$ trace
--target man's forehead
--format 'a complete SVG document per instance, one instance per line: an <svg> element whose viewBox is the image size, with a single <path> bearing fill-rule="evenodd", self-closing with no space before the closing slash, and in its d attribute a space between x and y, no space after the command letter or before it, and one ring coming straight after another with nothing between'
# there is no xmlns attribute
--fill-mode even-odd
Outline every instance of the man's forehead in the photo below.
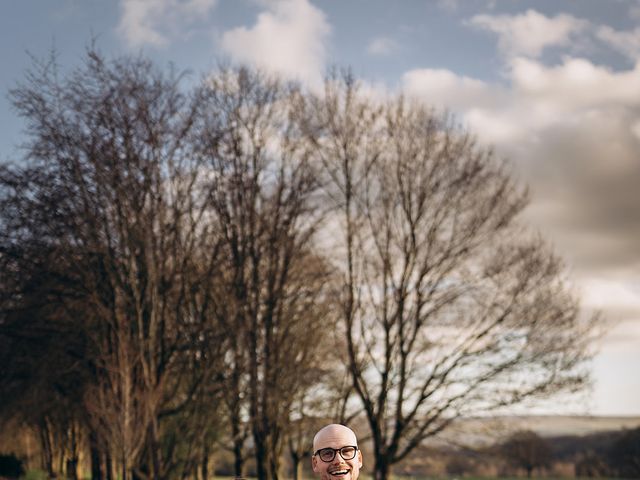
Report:
<svg viewBox="0 0 640 480"><path fill-rule="evenodd" d="M340 448L347 445L357 446L357 441L355 433L345 425L333 424L325 427L318 432L314 438L313 446L313 450L316 451L319 449L328 447L335 448Z"/></svg>

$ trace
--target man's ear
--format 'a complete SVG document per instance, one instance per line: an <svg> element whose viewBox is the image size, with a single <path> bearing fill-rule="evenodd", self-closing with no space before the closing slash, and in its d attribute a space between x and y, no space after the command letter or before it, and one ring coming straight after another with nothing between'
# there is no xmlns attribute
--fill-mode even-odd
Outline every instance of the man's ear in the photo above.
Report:
<svg viewBox="0 0 640 480"><path fill-rule="evenodd" d="M361 450L358 449L358 454L359 468L362 468L363 464L363 459Z"/></svg>
<svg viewBox="0 0 640 480"><path fill-rule="evenodd" d="M317 460L315 455L312 455L311 458L311 463L313 471L317 473Z"/></svg>

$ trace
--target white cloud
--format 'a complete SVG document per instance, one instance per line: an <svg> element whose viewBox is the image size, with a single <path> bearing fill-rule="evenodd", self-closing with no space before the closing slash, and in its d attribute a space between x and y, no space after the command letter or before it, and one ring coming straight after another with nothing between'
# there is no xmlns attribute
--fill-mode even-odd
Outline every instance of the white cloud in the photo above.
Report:
<svg viewBox="0 0 640 480"><path fill-rule="evenodd" d="M448 70L442 69L417 69L406 72L402 78L403 91L410 96L421 98L428 103L439 108L447 108L457 110L466 109L473 105L486 105L487 101L492 104L498 94L497 89L493 88L482 81L464 76L459 76Z"/></svg>
<svg viewBox="0 0 640 480"><path fill-rule="evenodd" d="M394 52L399 47L396 41L388 37L378 37L371 40L367 48L368 53L374 55L388 55Z"/></svg>
<svg viewBox="0 0 640 480"><path fill-rule="evenodd" d="M585 21L563 13L550 19L534 10L529 10L523 14L513 16L507 15L476 15L470 20L471 24L486 30L496 33L499 37L498 45L502 53L508 56L524 55L538 57L546 47L568 45L573 35L581 31L590 24Z"/></svg>
<svg viewBox="0 0 640 480"><path fill-rule="evenodd" d="M454 12L458 9L459 5L458 4L458 0L438 0L437 4L439 8L448 12Z"/></svg>
<svg viewBox="0 0 640 480"><path fill-rule="evenodd" d="M511 159L525 174L532 188L533 201L526 218L553 241L569 264L581 268L580 275L611 268L621 269L637 263L637 243L640 236L640 211L637 207L640 172L637 156L640 140L640 63L630 70L614 71L582 59L569 58L552 68L532 59L518 58L509 63L504 84L487 83L443 70L419 70L407 72L404 77L405 90L431 104L454 106L461 120L482 143L494 145L498 154ZM640 305L624 296L624 301L640 315ZM625 273L627 283L632 273Z"/></svg>
<svg viewBox="0 0 640 480"><path fill-rule="evenodd" d="M215 7L218 0L121 0L121 16L117 30L124 38L128 45L132 47L138 47L146 45L161 46L168 44L171 39L206 14Z"/></svg>
<svg viewBox="0 0 640 480"><path fill-rule="evenodd" d="M640 62L631 70L615 72L582 59L568 58L560 65L549 67L535 60L515 57L510 63L506 74L507 86L486 83L476 79L457 75L449 70L415 70L404 73L403 84L406 91L423 99L428 103L452 108L459 112L472 129L487 141L504 144L514 144L524 139L533 140L547 129L557 125L578 125L592 118L596 121L599 112L608 111L616 118L621 118L622 112L640 105Z"/></svg>
<svg viewBox="0 0 640 480"><path fill-rule="evenodd" d="M581 131L592 126L602 132L614 129L611 134L632 135L629 120L638 119L634 109L640 109L640 62L632 69L616 72L583 59L569 58L559 65L549 67L536 60L519 57L509 62L506 74L507 85L491 84L446 70L424 69L407 71L403 77L403 88L406 93L434 106L450 108L459 114L467 125L484 141L505 146L512 146L540 141L540 137L556 126L570 127ZM606 127L594 127L599 122L606 122ZM633 132L640 131L639 126Z"/></svg>
<svg viewBox="0 0 640 480"><path fill-rule="evenodd" d="M630 6L629 11L629 15L632 19L636 20L640 20L640 2L636 1L636 3Z"/></svg>
<svg viewBox="0 0 640 480"><path fill-rule="evenodd" d="M330 31L330 27L323 12L305 0L277 0L266 4L268 10L259 14L256 24L252 28L239 27L224 33L221 43L223 50L236 61L253 65L266 70L301 80L312 85L320 84L324 75L326 52L325 41Z"/></svg>
<svg viewBox="0 0 640 480"><path fill-rule="evenodd" d="M543 233L567 262L580 289L582 304L588 309L601 309L609 320L632 325L624 332L629 344L637 346L640 335L640 286L637 275L638 262L637 247L640 236L640 212L638 208L640 175L637 153L640 144L640 61L632 68L616 71L584 59L570 58L555 66L547 66L536 60L518 57L508 63L503 85L488 83L443 70L417 70L405 73L404 88L428 102L454 106L464 123L484 144L494 144L498 155L509 157L525 175L532 190L532 202L523 219ZM607 345L618 344L613 334L604 339Z"/></svg>
<svg viewBox="0 0 640 480"><path fill-rule="evenodd" d="M583 299L583 305L599 309L611 308L616 309L628 309L640 312L640 291L623 281L600 278L589 278L582 281ZM640 325L636 327L640 328Z"/></svg>
<svg viewBox="0 0 640 480"><path fill-rule="evenodd" d="M613 48L634 61L640 59L640 26L631 31L621 31L615 30L609 26L602 26L598 29L596 34L598 38L606 43Z"/></svg>
<svg viewBox="0 0 640 480"><path fill-rule="evenodd" d="M637 94L640 90L640 62L631 70L619 72L614 72L605 67L597 66L585 59L568 58L560 65L553 67L548 67L536 61L522 58L516 58L511 63L510 75L513 88L516 93L532 100L553 104L558 106L564 110L568 109L585 108L611 105L639 104L640 98Z"/></svg>
<svg viewBox="0 0 640 480"><path fill-rule="evenodd" d="M578 129L585 128L605 116L608 122L624 119L631 114L629 109L640 107L640 62L632 70L613 72L606 68L595 65L587 60L568 58L560 65L548 67L534 60L516 57L510 64L507 74L508 87L480 83L476 80L456 76L449 71L448 88L439 93L446 101L457 102L462 109L464 118L471 128L487 141L500 144L515 144L524 140L535 141L548 129L556 125L571 126ZM432 87L433 82L425 81L422 87L430 90L436 96L438 90ZM413 91L419 91L419 87L414 86Z"/></svg>

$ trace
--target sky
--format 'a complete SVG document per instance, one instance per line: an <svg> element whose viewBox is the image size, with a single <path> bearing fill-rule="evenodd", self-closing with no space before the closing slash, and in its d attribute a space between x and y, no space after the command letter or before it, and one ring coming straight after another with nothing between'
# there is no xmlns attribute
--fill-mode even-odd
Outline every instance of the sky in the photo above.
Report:
<svg viewBox="0 0 640 480"><path fill-rule="evenodd" d="M227 62L248 64L298 80L312 89L318 88L330 68L349 68L373 95L404 93L408 98L450 111L477 139L511 162L521 180L530 187L532 201L522 219L543 235L563 258L585 312L600 311L608 327L593 363L594 386L589 400L553 403L550 412L602 415L640 415L640 155L640 0L101 0L3 0L0 21L0 161L19 159L23 127L5 94L22 79L33 58L43 59L55 50L63 70L78 67L91 40L107 56L142 53L161 65L203 73Z"/></svg>

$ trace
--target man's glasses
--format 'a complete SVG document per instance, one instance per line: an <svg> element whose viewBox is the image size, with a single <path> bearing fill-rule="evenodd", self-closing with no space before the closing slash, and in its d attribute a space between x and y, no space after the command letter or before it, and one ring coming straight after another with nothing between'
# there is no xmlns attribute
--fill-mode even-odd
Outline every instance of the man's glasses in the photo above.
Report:
<svg viewBox="0 0 640 480"><path fill-rule="evenodd" d="M344 446L338 449L328 448L324 448L317 450L314 454L314 456L318 456L322 461L327 463L333 461L338 451L344 460L350 460L354 458L358 450L358 446Z"/></svg>

